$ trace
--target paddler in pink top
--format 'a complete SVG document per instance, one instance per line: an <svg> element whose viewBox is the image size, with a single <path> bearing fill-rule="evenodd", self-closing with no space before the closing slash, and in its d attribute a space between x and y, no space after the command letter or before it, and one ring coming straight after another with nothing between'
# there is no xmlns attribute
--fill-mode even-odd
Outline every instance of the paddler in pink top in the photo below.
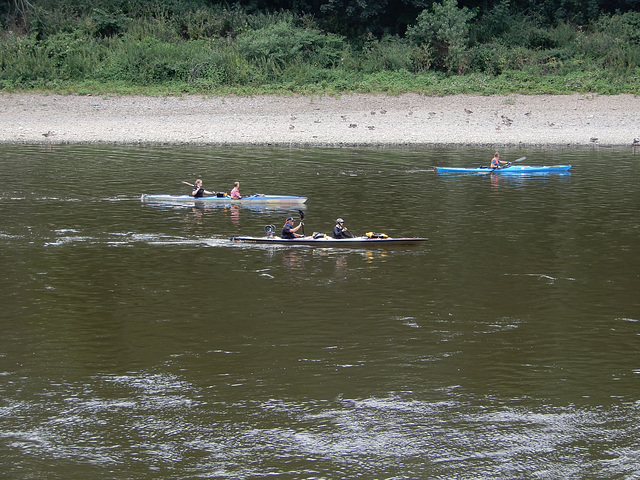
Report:
<svg viewBox="0 0 640 480"><path fill-rule="evenodd" d="M240 193L239 190L239 182L235 181L234 186L230 193L231 198L234 199L238 199L242 198Z"/></svg>

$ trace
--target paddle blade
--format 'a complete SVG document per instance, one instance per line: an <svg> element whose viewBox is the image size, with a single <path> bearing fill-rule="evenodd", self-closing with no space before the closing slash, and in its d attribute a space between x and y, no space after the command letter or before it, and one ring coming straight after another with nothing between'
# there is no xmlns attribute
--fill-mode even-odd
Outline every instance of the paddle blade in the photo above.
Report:
<svg viewBox="0 0 640 480"><path fill-rule="evenodd" d="M523 157L522 157L513 161L512 163L519 162L524 160L528 157L525 156Z"/></svg>
<svg viewBox="0 0 640 480"><path fill-rule="evenodd" d="M304 228L304 224L302 223L304 216L304 214L302 210L299 210L300 217L300 221L302 224L302 233L303 237L305 235Z"/></svg>

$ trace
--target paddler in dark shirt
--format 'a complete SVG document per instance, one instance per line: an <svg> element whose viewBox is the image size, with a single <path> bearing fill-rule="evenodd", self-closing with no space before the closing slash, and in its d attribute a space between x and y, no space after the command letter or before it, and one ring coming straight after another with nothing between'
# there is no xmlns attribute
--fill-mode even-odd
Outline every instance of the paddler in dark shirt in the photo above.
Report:
<svg viewBox="0 0 640 480"><path fill-rule="evenodd" d="M303 224L302 219L298 226L294 228L294 221L293 217L288 217L285 224L283 226L281 237L287 239L292 239L298 237L303 237L303 235L295 233L300 229Z"/></svg>
<svg viewBox="0 0 640 480"><path fill-rule="evenodd" d="M337 239L348 238L352 238L353 236L346 230L348 230L346 226L344 226L344 221L341 217L336 220L336 225L334 228L333 233L333 237Z"/></svg>
<svg viewBox="0 0 640 480"><path fill-rule="evenodd" d="M191 194L193 197L197 198L201 197L206 194L207 195L215 195L215 192L213 192L206 190L202 187L202 183L203 183L201 179L197 179L194 185L193 186L193 190Z"/></svg>

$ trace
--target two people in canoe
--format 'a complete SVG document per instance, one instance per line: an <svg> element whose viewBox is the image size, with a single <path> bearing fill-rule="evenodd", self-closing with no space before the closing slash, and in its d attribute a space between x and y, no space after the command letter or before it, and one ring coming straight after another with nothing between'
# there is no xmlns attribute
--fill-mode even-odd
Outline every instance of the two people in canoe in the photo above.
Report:
<svg viewBox="0 0 640 480"><path fill-rule="evenodd" d="M504 165L508 165L511 163L506 161L500 160L499 156L499 152L495 152L494 156L492 159L490 164L490 168L494 169L499 168L503 168L499 165L503 164Z"/></svg>
<svg viewBox="0 0 640 480"><path fill-rule="evenodd" d="M303 227L304 224L301 218L298 226L294 227L294 217L288 217L283 227L281 237L287 239L291 239L305 236L296 232ZM344 226L344 220L341 218L337 218L333 233L333 237L337 239L349 238L353 238L353 237L346 226Z"/></svg>
<svg viewBox="0 0 640 480"><path fill-rule="evenodd" d="M203 183L202 179L198 178L193 184L186 182L182 182L193 187L191 195L195 198L203 197L205 195L212 195L225 196L228 194L219 194L214 191L209 191L203 188ZM237 199L241 199L242 197L239 190L240 184L236 181L232 190L230 194L231 198Z"/></svg>

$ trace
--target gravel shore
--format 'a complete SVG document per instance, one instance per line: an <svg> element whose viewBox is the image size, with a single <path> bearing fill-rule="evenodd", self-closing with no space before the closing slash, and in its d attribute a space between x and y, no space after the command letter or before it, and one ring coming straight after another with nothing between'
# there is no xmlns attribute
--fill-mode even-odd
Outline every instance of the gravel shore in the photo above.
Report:
<svg viewBox="0 0 640 480"><path fill-rule="evenodd" d="M581 145L631 146L635 138L640 140L640 98L632 95L601 96L593 94L579 95L537 95L481 96L463 95L436 97L408 94L396 96L382 95L217 97L191 96L175 97L43 95L0 93L0 143L63 143L273 145L530 145L544 146Z"/></svg>

